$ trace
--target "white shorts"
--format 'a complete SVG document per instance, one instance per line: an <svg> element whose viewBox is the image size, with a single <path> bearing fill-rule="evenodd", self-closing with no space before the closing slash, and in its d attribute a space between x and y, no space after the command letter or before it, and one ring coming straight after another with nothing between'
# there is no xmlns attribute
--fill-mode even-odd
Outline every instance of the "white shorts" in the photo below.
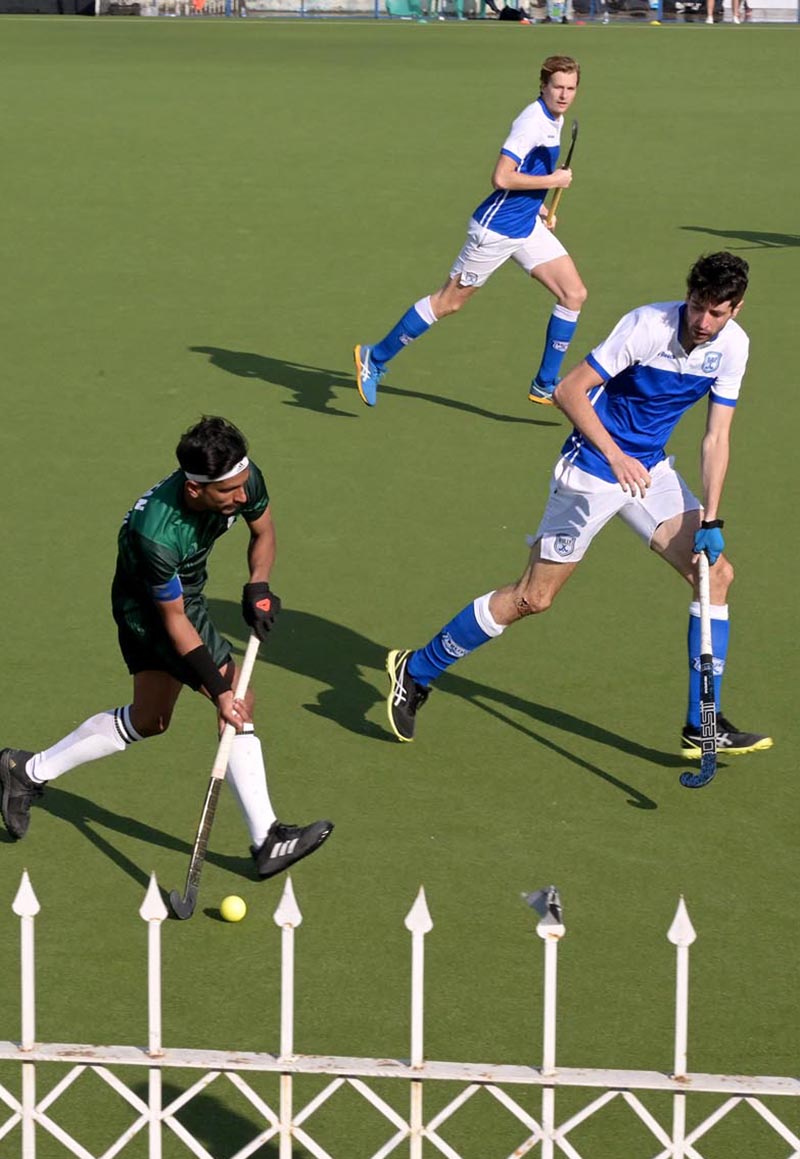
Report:
<svg viewBox="0 0 800 1159"><path fill-rule="evenodd" d="M512 258L528 275L536 266L566 255L567 250L550 230L538 219L529 237L523 238L510 238L479 225L475 218L469 221L467 239L450 271L450 278L458 276L460 285L466 287L481 287L494 272L508 260Z"/></svg>
<svg viewBox="0 0 800 1159"><path fill-rule="evenodd" d="M634 497L617 483L608 482L584 471L561 458L556 466L552 476L550 497L536 534L527 540L531 546L541 540L541 559L553 562L576 562L582 559L594 537L614 516L618 516L649 545L660 523L688 511L698 510L701 505L674 468L674 458L664 459L650 471L651 483L645 498Z"/></svg>

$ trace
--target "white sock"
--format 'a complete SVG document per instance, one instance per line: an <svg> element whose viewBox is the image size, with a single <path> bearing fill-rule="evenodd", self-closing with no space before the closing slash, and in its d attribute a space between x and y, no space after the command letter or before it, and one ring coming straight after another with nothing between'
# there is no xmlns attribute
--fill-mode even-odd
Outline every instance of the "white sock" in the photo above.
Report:
<svg viewBox="0 0 800 1159"><path fill-rule="evenodd" d="M474 614L479 626L486 635L495 638L501 635L505 630L506 626L498 623L493 616L490 610L490 603L494 590L482 596L475 599L473 603Z"/></svg>
<svg viewBox="0 0 800 1159"><path fill-rule="evenodd" d="M266 838L269 828L276 818L268 793L265 765L260 740L254 733L252 725L245 725L245 731L234 737L227 769L227 779L242 813L249 831L252 845L259 849Z"/></svg>
<svg viewBox="0 0 800 1159"><path fill-rule="evenodd" d="M580 315L580 310L572 310L557 303L553 308L552 315L563 320L576 323Z"/></svg>
<svg viewBox="0 0 800 1159"><path fill-rule="evenodd" d="M414 308L423 320L429 325L435 324L438 320L431 305L430 296L425 297L416 302Z"/></svg>
<svg viewBox="0 0 800 1159"><path fill-rule="evenodd" d="M143 739L133 727L130 721L130 705L97 714L89 718L70 734L49 748L35 755L27 761L26 772L30 778L37 783L50 781L80 765L125 750L131 743Z"/></svg>

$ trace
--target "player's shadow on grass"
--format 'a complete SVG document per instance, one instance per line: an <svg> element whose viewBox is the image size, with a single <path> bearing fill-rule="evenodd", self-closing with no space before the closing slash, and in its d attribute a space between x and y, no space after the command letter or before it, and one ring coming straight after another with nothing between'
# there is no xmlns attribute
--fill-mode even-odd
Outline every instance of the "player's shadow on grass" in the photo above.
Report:
<svg viewBox="0 0 800 1159"><path fill-rule="evenodd" d="M189 351L207 355L212 365L234 375L286 388L293 393L293 398L285 400L283 404L337 417L356 417L356 411L339 410L333 403L338 402L336 391L346 390L358 410L364 409L357 393L354 374L282 360L255 353L208 346L191 346ZM421 400L500 422L541 426L559 426L559 420L544 420L500 413L457 399L392 386L384 383L380 388L381 394Z"/></svg>
<svg viewBox="0 0 800 1159"><path fill-rule="evenodd" d="M750 244L732 248L747 249L751 248L766 249L776 249L796 247L800 246L800 235L733 229L727 230L691 225L685 225L680 228L686 231L696 232L727 239L733 238Z"/></svg>
<svg viewBox="0 0 800 1159"><path fill-rule="evenodd" d="M284 608L269 641L260 653L262 660L313 679L327 687L318 693L316 703L304 706L310 711L328 718L348 730L397 744L389 729L368 720L367 715L383 698L374 685L374 671L383 669L387 649L346 627L307 612ZM649 747L567 712L448 672L436 687L455 695L520 732L571 763L627 794L629 804L642 809L656 809L656 801L610 772L572 752L568 740L563 745L530 725L531 720L570 736L578 736L642 761L644 766L683 767L685 759ZM223 632L243 651L244 631L239 606L226 600L209 600L212 617Z"/></svg>
<svg viewBox="0 0 800 1159"><path fill-rule="evenodd" d="M175 1118L203 1147L206 1153L216 1156L235 1154L242 1150L268 1127L269 1123L253 1109L247 1117L226 1106L207 1088L197 1094L175 1114ZM254 1159L278 1159L278 1144L269 1141L250 1153ZM171 1083L164 1083L162 1090L162 1106L166 1108L183 1094L185 1090ZM148 1103L149 1089L147 1082L130 1083L131 1088L143 1102ZM234 1089L221 1076L216 1082L223 1081L226 1092ZM165 1139L171 1137L171 1132L165 1131ZM292 1154L298 1156L302 1153L296 1150ZM302 1155L308 1154L304 1149Z"/></svg>
<svg viewBox="0 0 800 1159"><path fill-rule="evenodd" d="M144 870L113 844L103 831L123 834L127 837L132 837L148 846L156 845L185 855L187 867L192 850L192 840L184 840L135 818L119 814L89 799L51 784L42 799L42 807L51 814L71 824L110 860L146 890L150 880L150 870ZM205 860L237 875L256 880L257 876L252 858L221 854L209 850ZM168 883L161 882L162 892L166 901ZM183 879L170 884L183 887ZM114 794L110 782L109 792Z"/></svg>

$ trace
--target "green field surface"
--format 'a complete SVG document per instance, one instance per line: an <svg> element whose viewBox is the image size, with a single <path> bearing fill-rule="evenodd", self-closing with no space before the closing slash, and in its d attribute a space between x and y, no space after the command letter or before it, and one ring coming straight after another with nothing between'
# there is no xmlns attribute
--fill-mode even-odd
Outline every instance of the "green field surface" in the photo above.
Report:
<svg viewBox="0 0 800 1159"><path fill-rule="evenodd" d="M272 583L286 606L253 676L273 801L282 820L334 819L331 841L291 875L304 920L297 934L297 1050L305 1053L408 1058L410 938L402 922L423 884L435 926L426 941L426 1057L538 1066L542 1036L542 946L520 892L557 884L568 930L560 948L558 1058L562 1066L672 1070L675 950L665 936L682 894L698 934L691 956L690 1071L791 1076L798 1053L796 443L800 404L794 364L800 272L797 33L793 28L565 27L11 18L0 19L0 96L5 112L0 240L3 668L0 744L44 749L93 713L127 703L131 695L108 606L118 525L135 498L173 469L177 437L203 413L221 413L241 426L269 483L280 546ZM559 231L591 292L567 364L575 363L634 305L677 297L698 254L728 247L751 262L751 289L739 319L752 341L722 513L736 576L724 710L740 727L774 735L773 750L727 761L702 793L680 788L689 590L620 525L604 532L550 614L516 627L445 676L421 715L414 745L398 745L385 724L385 649L420 645L470 599L519 576L567 426L562 416L526 402L552 299L509 264L468 307L397 358L371 411L358 401L351 346L378 340L408 306L443 282L513 116L537 94L539 62L552 51L574 54L583 66L573 184L561 201ZM147 1044L146 928L138 913L152 871L164 889L182 885L215 748L213 714L198 696L184 695L168 734L57 780L20 844L0 834L0 1039L19 1040L19 924L10 907L26 867L42 907L37 923L37 1038L44 1042ZM256 882L241 818L223 794L194 919L164 924L164 1045L278 1052L281 935L272 918L284 881ZM181 1117L216 1158L232 1155L256 1134L257 1114L229 1083L215 1082ZM343 1091L308 1126L336 1159L370 1157L394 1130L352 1091ZM133 1116L89 1073L52 1113L98 1155ZM504 1159L526 1131L483 1094L442 1131L466 1159ZM658 1145L618 1101L574 1133L583 1159L650 1159ZM213 552L208 596L219 624L241 652L246 533L238 527ZM787 1145L744 1106L702 1142L703 1159L786 1159ZM685 417L670 446L689 485L698 490L702 406ZM234 892L250 906L241 925L219 922L214 907ZM70 1152L39 1131L37 1159L62 1159ZM0 1159L20 1155L19 1127L0 1139ZM590 1095L557 1093L559 1121ZM381 1093L405 1111L407 1087L385 1082ZM256 1076L252 1084L277 1103L277 1080ZM670 1099L643 1097L668 1126ZM19 1090L19 1067L5 1064L0 1081ZM690 1124L723 1100L696 1099ZM540 1095L520 1090L516 1097L538 1115ZM797 1108L770 1102L799 1131ZM455 1093L426 1088L426 1108ZM190 1154L172 1137L164 1159ZM144 1136L123 1154L144 1159ZM40 1067L40 1095L57 1080ZM192 1077L167 1075L168 1094Z"/></svg>

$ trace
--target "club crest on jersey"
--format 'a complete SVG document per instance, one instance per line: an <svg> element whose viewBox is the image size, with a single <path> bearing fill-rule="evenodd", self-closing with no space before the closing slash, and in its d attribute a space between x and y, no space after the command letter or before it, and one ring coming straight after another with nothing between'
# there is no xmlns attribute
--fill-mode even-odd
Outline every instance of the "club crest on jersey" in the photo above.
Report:
<svg viewBox="0 0 800 1159"><path fill-rule="evenodd" d="M564 535L557 535L555 539L554 548L557 555L564 557L568 557L573 553L575 544L575 537Z"/></svg>
<svg viewBox="0 0 800 1159"><path fill-rule="evenodd" d="M702 372L710 374L716 372L720 364L722 355L718 352L710 352L705 354L704 360L702 366Z"/></svg>

